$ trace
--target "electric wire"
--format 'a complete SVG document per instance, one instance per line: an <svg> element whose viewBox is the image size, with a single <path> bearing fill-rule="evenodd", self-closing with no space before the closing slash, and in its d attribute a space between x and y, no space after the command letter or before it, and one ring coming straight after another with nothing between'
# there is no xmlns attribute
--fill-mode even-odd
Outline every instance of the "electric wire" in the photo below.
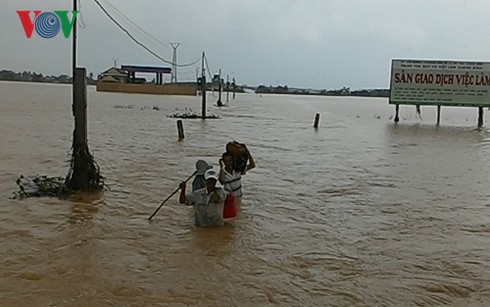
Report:
<svg viewBox="0 0 490 307"><path fill-rule="evenodd" d="M86 25L83 19L82 9L81 5L81 1L80 0L76 0L78 1L78 16L81 18L76 18L77 22L81 29L85 29L86 27Z"/></svg>
<svg viewBox="0 0 490 307"><path fill-rule="evenodd" d="M158 43L162 45L167 48L169 48L171 47L167 44L161 41L157 38L139 26L135 23L128 17L124 14L107 0L104 1L117 13L115 14L117 14L128 22L140 31L145 34L152 39Z"/></svg>
<svg viewBox="0 0 490 307"><path fill-rule="evenodd" d="M142 43L137 39L125 28L102 6L98 0L94 0L94 1L109 19L119 27L125 34L129 36L131 40L144 49L152 55L160 60L165 63L179 67L186 67L191 66L195 64L202 59L200 58L199 58L192 62L187 64L177 64L167 60L157 54L150 49L145 45Z"/></svg>
<svg viewBox="0 0 490 307"><path fill-rule="evenodd" d="M213 78L210 72L210 69L208 63L207 58L208 57L204 56L206 66L208 74L209 74L210 80L213 80Z"/></svg>

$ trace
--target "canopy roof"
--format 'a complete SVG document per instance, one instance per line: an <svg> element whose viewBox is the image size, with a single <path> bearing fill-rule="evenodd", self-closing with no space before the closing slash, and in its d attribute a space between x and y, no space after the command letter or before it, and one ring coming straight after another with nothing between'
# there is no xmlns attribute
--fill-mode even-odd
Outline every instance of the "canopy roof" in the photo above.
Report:
<svg viewBox="0 0 490 307"><path fill-rule="evenodd" d="M124 65L123 66L122 64L121 69L124 70L128 72L151 73L157 73L170 74L171 72L171 68L167 67L147 66Z"/></svg>

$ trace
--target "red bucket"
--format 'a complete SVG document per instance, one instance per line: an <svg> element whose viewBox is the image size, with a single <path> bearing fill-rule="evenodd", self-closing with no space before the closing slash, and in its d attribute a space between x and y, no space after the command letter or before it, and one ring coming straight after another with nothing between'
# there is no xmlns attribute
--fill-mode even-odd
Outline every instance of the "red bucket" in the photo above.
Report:
<svg viewBox="0 0 490 307"><path fill-rule="evenodd" d="M236 217L237 213L237 209L235 203L235 197L231 194L233 193L230 193L226 196L224 204L223 219L227 219Z"/></svg>

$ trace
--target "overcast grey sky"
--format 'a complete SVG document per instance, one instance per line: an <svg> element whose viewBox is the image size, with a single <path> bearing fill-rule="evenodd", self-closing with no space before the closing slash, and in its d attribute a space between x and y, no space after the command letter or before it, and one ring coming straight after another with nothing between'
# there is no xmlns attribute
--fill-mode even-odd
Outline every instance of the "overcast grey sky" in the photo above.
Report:
<svg viewBox="0 0 490 307"><path fill-rule="evenodd" d="M234 76L239 84L257 85L261 84L322 89L331 89L348 86L353 89L389 87L390 62L392 58L467 60L490 61L490 1L484 0L232 0L99 0L102 5L136 37L165 59L172 61L172 49L168 42L179 42L178 62L182 64L195 61L205 50L212 73L216 73L220 67L225 75ZM72 0L0 0L0 69L36 71L45 74L71 74L71 41L64 38L62 34L52 39L43 39L34 32L31 39L27 39L16 10L35 10L48 11L72 9ZM118 58L118 64L153 65L167 66L134 43L104 15L93 0L78 0L81 2L79 24L79 53L78 64L97 74L112 66L114 58ZM194 79L199 64L178 70L179 79ZM116 13L111 5L161 42L155 41Z"/></svg>

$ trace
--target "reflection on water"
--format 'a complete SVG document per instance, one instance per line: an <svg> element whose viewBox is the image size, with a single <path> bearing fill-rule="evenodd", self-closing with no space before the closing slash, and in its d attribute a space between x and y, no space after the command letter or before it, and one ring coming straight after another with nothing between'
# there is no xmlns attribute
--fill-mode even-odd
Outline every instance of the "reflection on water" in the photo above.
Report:
<svg viewBox="0 0 490 307"><path fill-rule="evenodd" d="M165 117L185 107L200 110L200 97L183 97L98 93L89 87L89 146L111 190L97 195L79 194L67 201L49 198L10 200L17 176L34 174L65 175L68 168L67 153L71 144L72 121L70 104L71 88L63 85L0 83L3 96L0 105L0 193L3 197L0 208L0 305L81 306L91 305L178 306L198 305L239 306L438 306L443 305L482 306L490 300L490 207L488 200L490 138L487 129L476 129L476 110L460 108L443 108L442 126L435 126L435 108L422 108L423 120L415 118L415 108L401 107L401 123L392 123L393 109L385 99L337 97L315 97L241 94L225 108L209 107L209 111L221 117L215 120L184 120L186 140L178 143L175 119ZM193 226L192 209L178 204L177 195L164 205L151 222L146 219L170 193L193 171L195 160L204 159L218 168L218 160L227 142L233 139L247 143L258 166L243 177L244 197L241 217L217 229L200 229ZM312 126L316 112L321 113L320 128L315 131ZM144 108L120 109L115 105L140 105ZM208 102L218 99L210 94Z"/></svg>

